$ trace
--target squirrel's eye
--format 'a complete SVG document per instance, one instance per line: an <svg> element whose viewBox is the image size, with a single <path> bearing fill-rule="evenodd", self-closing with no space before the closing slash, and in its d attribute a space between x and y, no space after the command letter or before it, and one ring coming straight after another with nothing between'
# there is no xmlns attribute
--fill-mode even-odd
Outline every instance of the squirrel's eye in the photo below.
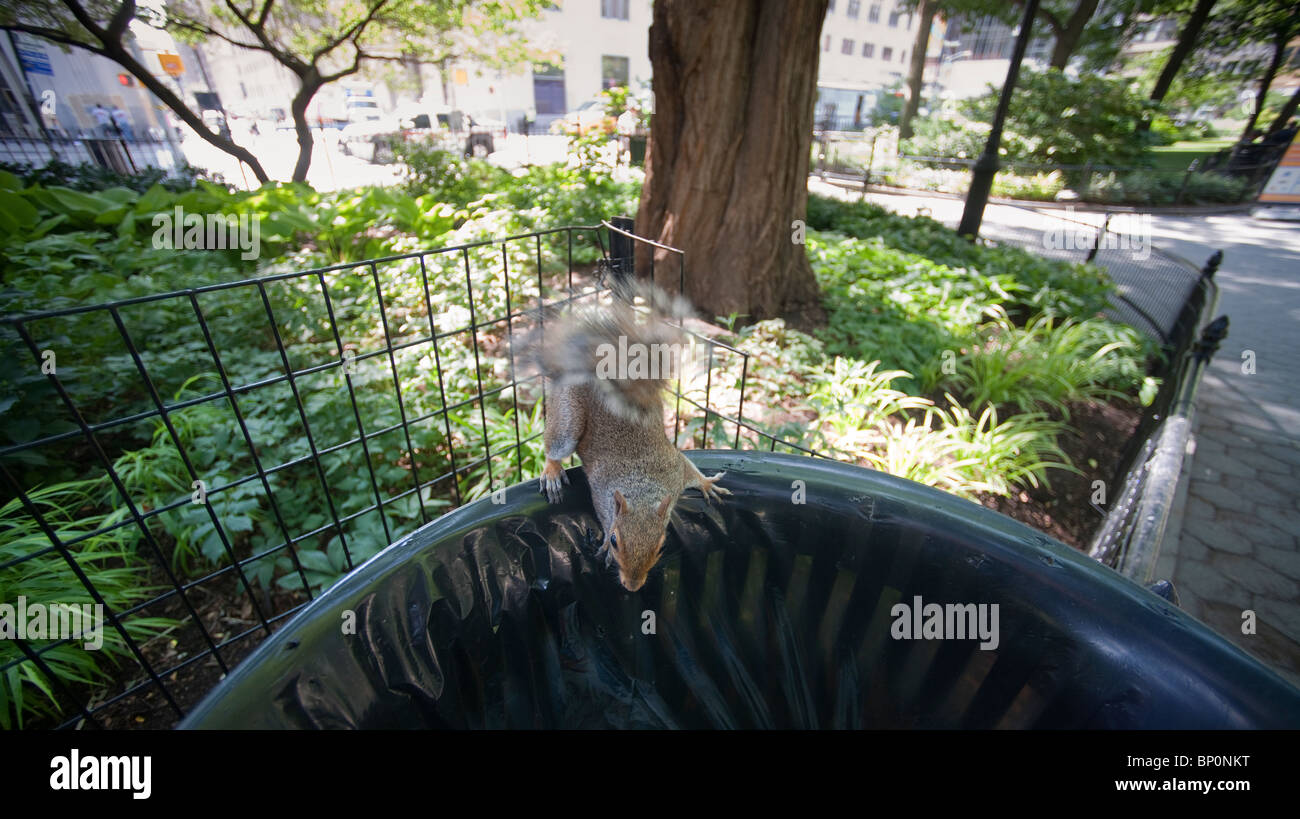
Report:
<svg viewBox="0 0 1300 819"><path fill-rule="evenodd" d="M616 534L611 533L610 538L610 545L616 552L619 548L618 542Z"/></svg>

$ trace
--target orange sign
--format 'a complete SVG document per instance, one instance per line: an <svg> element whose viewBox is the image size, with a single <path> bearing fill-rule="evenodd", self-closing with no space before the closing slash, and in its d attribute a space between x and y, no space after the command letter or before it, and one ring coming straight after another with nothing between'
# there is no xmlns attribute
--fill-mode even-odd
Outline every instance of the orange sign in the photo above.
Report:
<svg viewBox="0 0 1300 819"><path fill-rule="evenodd" d="M169 54L159 53L158 58L164 72L173 77L178 77L184 73L183 63L180 56L176 54Z"/></svg>
<svg viewBox="0 0 1300 819"><path fill-rule="evenodd" d="M1257 200L1262 203L1300 203L1300 141L1293 139L1282 159L1274 170L1267 184Z"/></svg>

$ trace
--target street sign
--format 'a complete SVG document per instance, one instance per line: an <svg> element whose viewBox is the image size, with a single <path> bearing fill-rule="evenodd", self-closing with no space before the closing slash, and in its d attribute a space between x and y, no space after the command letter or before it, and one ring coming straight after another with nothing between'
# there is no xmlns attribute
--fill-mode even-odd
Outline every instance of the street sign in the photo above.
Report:
<svg viewBox="0 0 1300 819"><path fill-rule="evenodd" d="M49 56L43 51L19 47L17 51L22 68L27 74L39 74L53 76L53 72Z"/></svg>
<svg viewBox="0 0 1300 819"><path fill-rule="evenodd" d="M185 72L181 58L178 54L171 54L159 53L158 58L161 66L164 72L173 77L179 77Z"/></svg>
<svg viewBox="0 0 1300 819"><path fill-rule="evenodd" d="M1274 170L1258 199L1259 203L1275 203L1300 204L1300 143L1293 138L1284 156Z"/></svg>

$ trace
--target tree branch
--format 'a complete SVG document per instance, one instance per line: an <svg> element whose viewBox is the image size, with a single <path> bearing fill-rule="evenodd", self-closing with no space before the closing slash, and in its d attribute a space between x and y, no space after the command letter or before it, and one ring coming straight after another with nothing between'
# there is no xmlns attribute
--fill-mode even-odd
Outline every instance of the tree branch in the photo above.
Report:
<svg viewBox="0 0 1300 819"><path fill-rule="evenodd" d="M310 64L315 65L328 53L346 41L352 40L354 47L358 47L356 40L373 19L382 7L387 4L388 0L378 0L364 17L360 19L345 31L325 45L313 52Z"/></svg>
<svg viewBox="0 0 1300 819"><path fill-rule="evenodd" d="M274 0L266 0L257 18L257 25L260 27L264 27L273 5Z"/></svg>
<svg viewBox="0 0 1300 819"><path fill-rule="evenodd" d="M131 19L135 17L136 5L135 0L125 0L112 17L107 28L107 35L115 40L121 40Z"/></svg>
<svg viewBox="0 0 1300 819"><path fill-rule="evenodd" d="M358 46L354 43L355 53L351 66L328 75L320 75L321 86L345 77L357 73L360 69L360 64L362 60L370 57Z"/></svg>
<svg viewBox="0 0 1300 819"><path fill-rule="evenodd" d="M170 25L208 37L213 37L229 43L235 46L251 50L268 51L263 45L240 42L206 25L192 19L172 17L169 21Z"/></svg>
<svg viewBox="0 0 1300 819"><path fill-rule="evenodd" d="M106 56L106 52L102 48L75 38L60 29L52 29L19 23L4 25L2 28L27 34L45 39L59 44L81 48L101 56Z"/></svg>
<svg viewBox="0 0 1300 819"><path fill-rule="evenodd" d="M1063 27L1056 15L1051 11L1040 4L1034 19L1040 19L1047 24L1052 30L1054 35L1058 36ZM1022 8L1025 4L1025 0L1011 0L1017 6Z"/></svg>
<svg viewBox="0 0 1300 819"><path fill-rule="evenodd" d="M261 45L263 49L301 78L309 70L310 66L289 52L277 48L265 31L266 20L264 15L269 15L271 4L270 0L264 5L258 21L254 22L231 0L223 0L226 6L246 28L250 30Z"/></svg>
<svg viewBox="0 0 1300 819"><path fill-rule="evenodd" d="M72 14L88 33L99 40L106 46L108 45L107 33L94 21L84 7L75 0L62 0L63 4Z"/></svg>

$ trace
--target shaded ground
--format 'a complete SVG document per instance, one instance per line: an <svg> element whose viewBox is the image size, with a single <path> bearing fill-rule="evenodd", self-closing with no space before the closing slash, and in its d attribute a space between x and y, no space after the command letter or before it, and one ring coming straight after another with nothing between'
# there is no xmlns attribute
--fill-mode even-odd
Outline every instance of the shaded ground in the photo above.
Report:
<svg viewBox="0 0 1300 819"><path fill-rule="evenodd" d="M986 507L1011 517L1078 549L1086 549L1092 536L1103 520L1103 513L1091 504L1093 481L1100 480L1111 486L1126 445L1136 431L1141 415L1140 407L1089 403L1070 405L1070 422L1075 434L1065 436L1061 441L1062 448L1079 470L1078 474L1062 470L1052 470L1049 474L1050 485L1021 491L1009 497L983 496L980 502Z"/></svg>
<svg viewBox="0 0 1300 819"><path fill-rule="evenodd" d="M162 678L179 707L187 712L226 675L211 653L182 666L186 659L197 657L209 648L180 599L175 595L145 611L148 616L170 617L182 623L170 633L141 644L141 653L158 672L176 668ZM233 669L265 639L267 633L257 620L253 605L232 572L188 589L187 597L218 646L218 650L228 669ZM94 713L98 726L107 729L171 729L181 720L157 685L150 685ZM76 687L77 695L87 699L91 710L139 684L148 681L148 675L130 658L113 674L111 686ZM286 613L306 600L304 595L279 591L261 603L271 605L268 619ZM58 720L32 720L26 727L52 728L76 713L72 707ZM155 567L150 580L152 585L167 585L164 573ZM291 619L287 617L271 624L276 628ZM76 727L95 728L84 721Z"/></svg>

